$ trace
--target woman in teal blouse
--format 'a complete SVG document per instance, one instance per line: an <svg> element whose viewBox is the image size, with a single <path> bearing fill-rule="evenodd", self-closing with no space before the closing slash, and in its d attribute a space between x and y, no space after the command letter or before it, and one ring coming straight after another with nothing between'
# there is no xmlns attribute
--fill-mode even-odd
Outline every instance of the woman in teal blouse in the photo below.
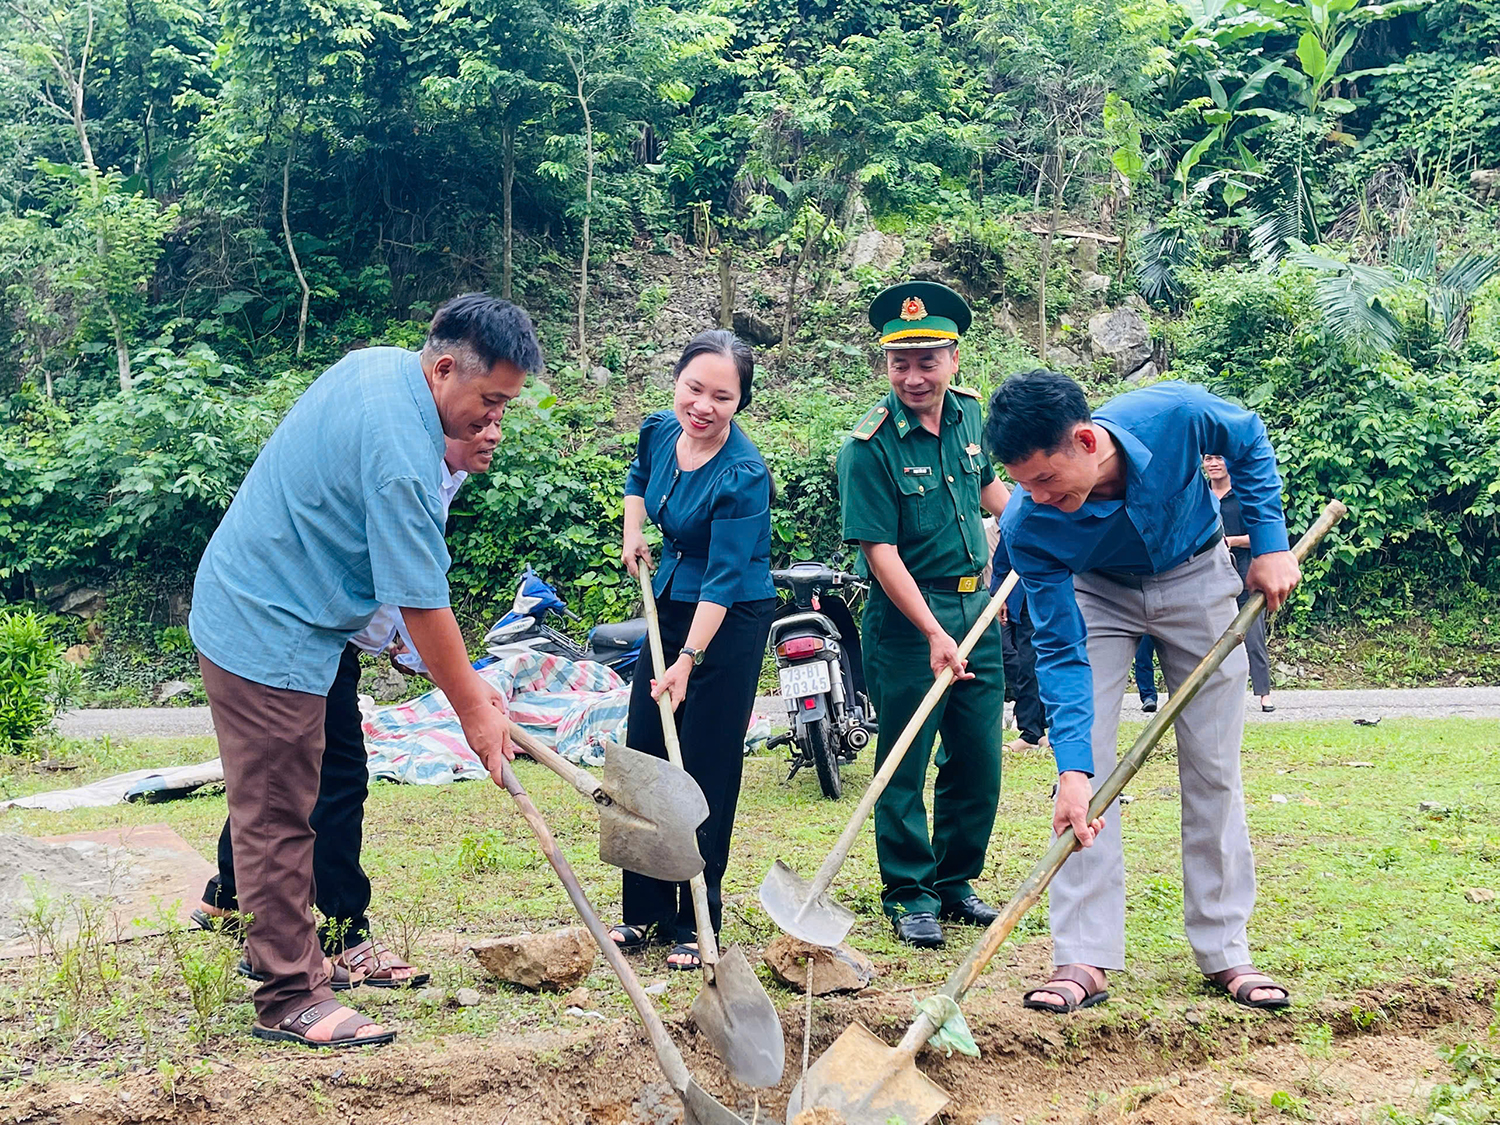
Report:
<svg viewBox="0 0 1500 1125"><path fill-rule="evenodd" d="M633 683L627 729L632 748L666 757L657 698L671 692L685 767L702 788L711 813L697 831L714 930L722 926L720 883L726 867L742 772L743 746L776 599L769 569L771 476L757 448L732 420L750 402L754 360L752 349L727 330L711 330L692 338L676 365L673 407L643 420L636 456L626 479L623 558L633 576L641 559L652 560L642 531L647 517L662 531L662 557L654 579L665 655L673 660L661 680L638 674ZM623 923L613 928L614 939L626 948L638 948L653 939L674 944L667 963L678 970L699 967L689 884L665 882L626 872L623 877Z"/></svg>

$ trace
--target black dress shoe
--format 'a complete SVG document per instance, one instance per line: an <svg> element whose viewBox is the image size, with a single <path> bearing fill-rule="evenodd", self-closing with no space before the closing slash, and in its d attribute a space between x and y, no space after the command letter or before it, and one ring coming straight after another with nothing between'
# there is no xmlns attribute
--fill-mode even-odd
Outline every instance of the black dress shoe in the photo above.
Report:
<svg viewBox="0 0 1500 1125"><path fill-rule="evenodd" d="M1158 708L1158 704L1156 699L1149 699L1151 700L1142 701L1141 706L1142 711L1148 713L1155 712Z"/></svg>
<svg viewBox="0 0 1500 1125"><path fill-rule="evenodd" d="M957 903L944 907L941 914L941 920L988 927L999 915L999 910L986 903L977 895L971 895Z"/></svg>
<svg viewBox="0 0 1500 1125"><path fill-rule="evenodd" d="M904 943L921 948L938 948L944 945L943 933L936 917L930 912L923 911L905 914L893 920L893 924L897 938Z"/></svg>

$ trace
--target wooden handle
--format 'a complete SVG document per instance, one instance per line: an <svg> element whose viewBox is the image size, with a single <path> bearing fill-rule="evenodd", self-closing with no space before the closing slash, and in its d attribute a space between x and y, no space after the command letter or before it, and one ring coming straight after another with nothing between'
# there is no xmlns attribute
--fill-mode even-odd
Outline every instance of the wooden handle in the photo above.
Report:
<svg viewBox="0 0 1500 1125"><path fill-rule="evenodd" d="M596 777L564 758L512 720L508 720L511 739L525 753L538 763L561 777L582 794L601 806L614 803L605 792L601 783Z"/></svg>
<svg viewBox="0 0 1500 1125"><path fill-rule="evenodd" d="M546 823L515 775L510 763L502 763L502 784L515 801L545 856L562 882L569 897L610 966L619 978L646 1030L666 1078L680 1096L688 1089L690 1078L685 1063L664 1027L652 1001L645 993L618 945L610 936L587 899L570 865L559 849Z"/></svg>
<svg viewBox="0 0 1500 1125"><path fill-rule="evenodd" d="M1166 730L1232 650L1242 643L1253 620L1265 607L1265 594L1257 592L1249 598L1220 639L1139 735L1129 751L1094 794L1087 813L1089 821L1100 817L1144 764ZM1077 838L1071 827L1058 835L1017 891L939 991L960 1001L1024 914L1035 904L1068 857L1077 849ZM1300 564L1327 533L1348 511L1340 501L1330 501L1318 519L1291 549ZM900 1049L914 1056L936 1028L925 1014L918 1017L901 1041Z"/></svg>
<svg viewBox="0 0 1500 1125"><path fill-rule="evenodd" d="M705 878L701 872L689 881L694 911L700 959L706 982L713 983L714 968L719 960L719 952L711 921L711 911L708 903ZM657 680L664 678L666 666L660 631L658 611L650 579L650 564L641 558L638 562L638 577L641 586L650 647ZM683 768L682 755L675 722L673 703L669 692L663 692L658 698L663 736L669 759L677 768Z"/></svg>
<svg viewBox="0 0 1500 1125"><path fill-rule="evenodd" d="M954 672L949 666L939 674L886 756L833 848L813 878L803 912L828 888L842 866L864 822L870 815L926 720L953 681ZM1020 578L1015 571L1011 571L997 590L958 647L958 660L965 660L993 621Z"/></svg>

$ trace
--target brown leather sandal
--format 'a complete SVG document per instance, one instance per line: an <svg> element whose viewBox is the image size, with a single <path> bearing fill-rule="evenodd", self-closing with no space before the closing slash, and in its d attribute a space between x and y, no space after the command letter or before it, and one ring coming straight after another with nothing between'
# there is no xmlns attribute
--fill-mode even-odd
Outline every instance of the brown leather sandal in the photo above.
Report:
<svg viewBox="0 0 1500 1125"><path fill-rule="evenodd" d="M368 986L380 988L412 988L424 986L430 979L430 973L414 971L412 966L397 956L382 944L367 940L359 945L347 948L332 960L336 968L345 968ZM399 975L404 969L408 975Z"/></svg>
<svg viewBox="0 0 1500 1125"><path fill-rule="evenodd" d="M1204 976L1210 987L1225 994L1237 1004L1248 1008L1270 1010L1287 1008L1291 1005L1289 989L1247 964ZM1251 993L1261 989L1278 991L1281 995L1251 999Z"/></svg>
<svg viewBox="0 0 1500 1125"><path fill-rule="evenodd" d="M382 1026L344 1006L335 999L318 1002L285 1018L273 1029L257 1022L251 1028L252 1037L275 1042L292 1042L303 1046L341 1048L383 1045L393 1042L397 1035L393 1029L363 1036L356 1034L361 1028ZM316 1024L345 1011L349 1015L334 1027L328 1039L312 1039L308 1034Z"/></svg>
<svg viewBox="0 0 1500 1125"><path fill-rule="evenodd" d="M1043 985L1023 993L1023 1006L1029 1009L1045 1011L1057 1014L1069 1014L1077 1010L1094 1006L1109 999L1109 990L1096 988L1094 979L1085 967L1065 966L1056 968L1051 978ZM1048 1000L1037 1000L1037 996L1044 993L1051 993L1065 998L1064 1003ZM1071 985L1079 990L1079 999L1073 999L1072 990L1066 987L1050 987L1054 985L1062 986Z"/></svg>

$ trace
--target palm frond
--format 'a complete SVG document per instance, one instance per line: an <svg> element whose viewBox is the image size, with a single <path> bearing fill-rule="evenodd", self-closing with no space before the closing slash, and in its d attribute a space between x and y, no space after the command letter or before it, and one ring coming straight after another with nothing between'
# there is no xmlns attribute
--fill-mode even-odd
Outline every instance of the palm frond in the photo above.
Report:
<svg viewBox="0 0 1500 1125"><path fill-rule="evenodd" d="M1500 273L1500 254L1483 255L1470 252L1444 270L1432 286L1432 304L1445 325L1448 345L1456 350L1462 347L1468 336L1473 297L1484 284Z"/></svg>
<svg viewBox="0 0 1500 1125"><path fill-rule="evenodd" d="M1135 277L1138 291L1149 302L1178 309L1187 296L1187 287L1182 275L1197 261L1201 246L1196 235L1181 224L1166 224L1143 234L1138 241Z"/></svg>
<svg viewBox="0 0 1500 1125"><path fill-rule="evenodd" d="M1344 345L1362 357L1396 349L1403 335L1403 325L1381 302L1381 294L1397 287L1401 279L1394 270L1343 262L1315 252L1294 241L1286 260L1292 265L1311 270L1318 274L1314 282L1314 299L1330 332Z"/></svg>

